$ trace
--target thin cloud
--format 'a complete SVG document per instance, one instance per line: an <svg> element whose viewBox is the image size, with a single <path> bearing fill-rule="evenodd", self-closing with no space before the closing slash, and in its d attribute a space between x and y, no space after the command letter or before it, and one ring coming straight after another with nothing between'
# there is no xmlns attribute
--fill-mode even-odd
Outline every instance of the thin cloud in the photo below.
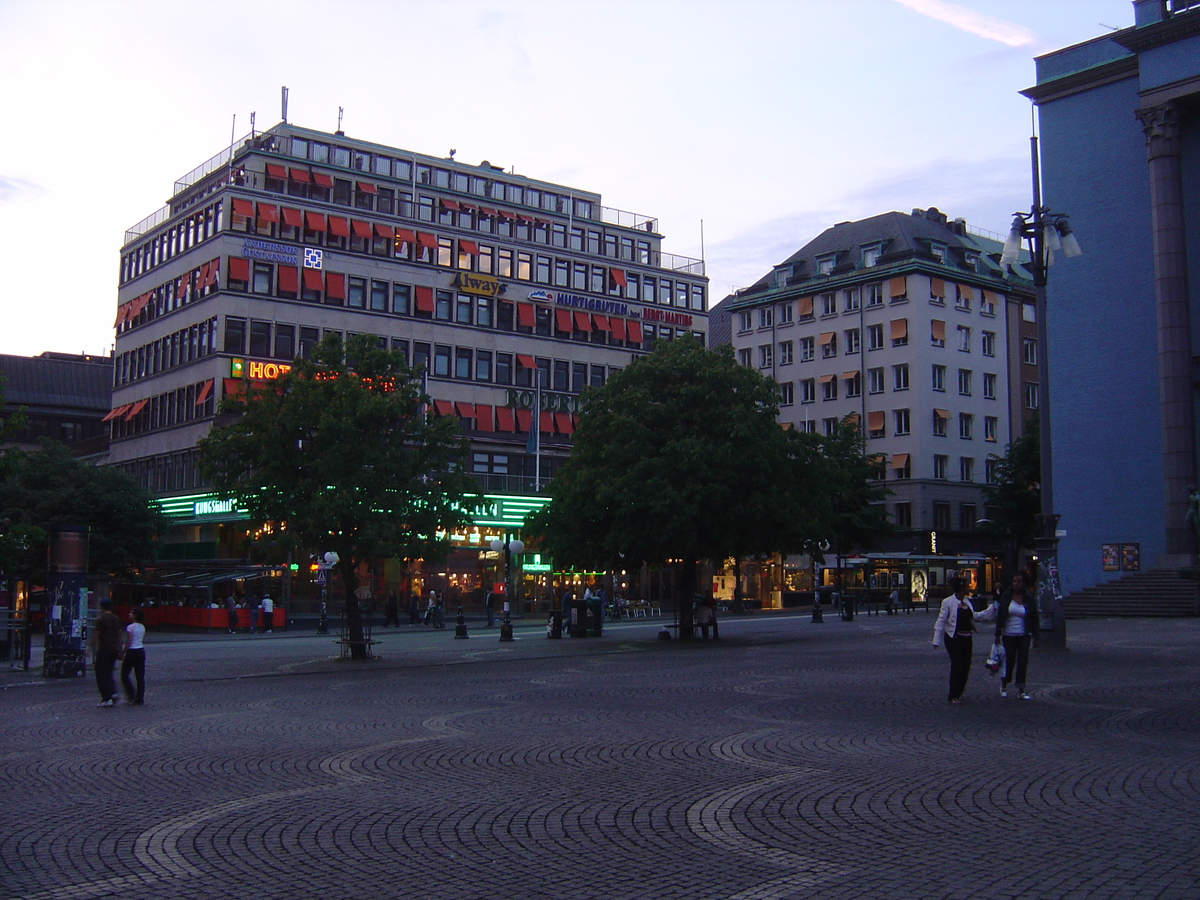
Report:
<svg viewBox="0 0 1200 900"><path fill-rule="evenodd" d="M0 204L6 204L26 199L33 199L44 193L44 188L34 183L17 178L0 175Z"/></svg>
<svg viewBox="0 0 1200 900"><path fill-rule="evenodd" d="M919 14L950 25L965 32L1012 47L1023 47L1034 43L1035 35L1026 28L981 14L946 0L894 0Z"/></svg>

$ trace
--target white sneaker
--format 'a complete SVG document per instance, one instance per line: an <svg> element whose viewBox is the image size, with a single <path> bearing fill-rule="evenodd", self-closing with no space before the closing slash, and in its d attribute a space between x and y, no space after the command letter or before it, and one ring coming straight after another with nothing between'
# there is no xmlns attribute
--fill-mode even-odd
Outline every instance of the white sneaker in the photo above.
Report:
<svg viewBox="0 0 1200 900"><path fill-rule="evenodd" d="M1001 698L1007 698L1008 696L1008 691L1005 689L1001 689L1000 694Z"/></svg>
<svg viewBox="0 0 1200 900"><path fill-rule="evenodd" d="M1020 699L1025 700L1030 700L1031 698L1030 694L1023 692L1021 693L1020 694Z"/></svg>
<svg viewBox="0 0 1200 900"><path fill-rule="evenodd" d="M114 702L111 698L107 700L102 701L97 705L100 707L110 707L114 706Z"/></svg>

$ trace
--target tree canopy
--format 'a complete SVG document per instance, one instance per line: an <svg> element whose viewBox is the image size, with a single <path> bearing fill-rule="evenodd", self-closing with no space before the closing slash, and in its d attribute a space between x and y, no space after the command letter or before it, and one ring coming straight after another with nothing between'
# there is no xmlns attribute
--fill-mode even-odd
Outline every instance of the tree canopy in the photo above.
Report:
<svg viewBox="0 0 1200 900"><path fill-rule="evenodd" d="M1005 537L1012 541L1014 552L1023 547L1032 547L1039 532L1037 521L1041 503L1040 486L1040 433L1039 422L1036 416L1027 421L1025 433L1007 446L1003 457L994 457L997 461L994 479L984 486L987 522L981 530L993 535Z"/></svg>
<svg viewBox="0 0 1200 900"><path fill-rule="evenodd" d="M448 543L437 536L470 522L466 497L474 485L463 469L467 445L457 418L430 416L417 376L397 353L379 349L371 335L352 336L344 345L336 335L327 335L307 359L298 359L289 372L266 384L249 384L245 398L223 401L222 413L239 415L235 422L216 428L200 442L201 469L221 494L236 499L257 523L276 522L293 544L318 552L336 551L345 592L353 655L366 656L355 594L359 564L380 557L437 558L448 551Z"/></svg>
<svg viewBox="0 0 1200 900"><path fill-rule="evenodd" d="M151 506L149 495L126 474L112 467L99 467L74 459L63 444L51 441L35 452L6 454L5 477L0 483L0 517L8 522L4 537L0 542L0 568L39 581L46 575L47 535L55 525L90 525L90 572L126 576L155 558L155 541L164 525L161 515Z"/></svg>

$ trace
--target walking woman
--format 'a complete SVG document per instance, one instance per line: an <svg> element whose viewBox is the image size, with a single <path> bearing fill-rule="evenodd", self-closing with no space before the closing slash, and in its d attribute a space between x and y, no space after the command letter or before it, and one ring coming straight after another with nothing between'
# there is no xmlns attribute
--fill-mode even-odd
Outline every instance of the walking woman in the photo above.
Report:
<svg viewBox="0 0 1200 900"><path fill-rule="evenodd" d="M951 578L948 583L953 592L942 601L938 617L935 623L932 642L935 647L943 643L950 658L950 667L948 700L952 704L960 703L969 675L973 650L973 640L975 613L970 601L966 599L966 581L961 578Z"/></svg>
<svg viewBox="0 0 1200 900"><path fill-rule="evenodd" d="M121 681L126 698L129 702L140 705L144 703L145 660L144 639L145 631L143 610L135 606L129 613L130 624L126 627L120 674ZM130 678L131 671L136 678L136 692Z"/></svg>
<svg viewBox="0 0 1200 900"><path fill-rule="evenodd" d="M1038 647L1039 619L1036 598L1028 589L1027 574L1018 572L1013 578L1012 586L999 602L976 616L981 620L995 620L995 644L1003 644L1005 652L1005 665L1001 680L1001 697L1008 697L1008 684L1014 681L1019 697L1024 700L1032 699L1026 690L1027 669L1030 645Z"/></svg>

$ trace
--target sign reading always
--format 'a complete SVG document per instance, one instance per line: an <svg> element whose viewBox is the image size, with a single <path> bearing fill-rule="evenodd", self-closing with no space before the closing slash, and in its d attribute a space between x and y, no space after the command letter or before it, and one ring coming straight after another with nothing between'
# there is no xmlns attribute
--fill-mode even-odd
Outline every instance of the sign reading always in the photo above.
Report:
<svg viewBox="0 0 1200 900"><path fill-rule="evenodd" d="M299 258L297 247L260 239L246 238L242 246L242 256L249 258L293 265L297 265Z"/></svg>
<svg viewBox="0 0 1200 900"><path fill-rule="evenodd" d="M488 276L465 272L457 272L453 284L460 290L465 293L495 298L502 290L502 284L496 279Z"/></svg>

